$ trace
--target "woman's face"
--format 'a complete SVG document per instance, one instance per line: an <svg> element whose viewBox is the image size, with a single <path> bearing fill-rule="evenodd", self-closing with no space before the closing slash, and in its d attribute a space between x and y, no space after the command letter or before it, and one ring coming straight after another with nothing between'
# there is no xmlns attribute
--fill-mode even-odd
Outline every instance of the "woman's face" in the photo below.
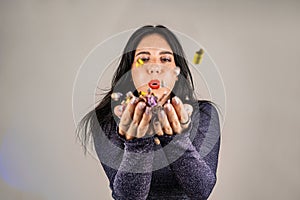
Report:
<svg viewBox="0 0 300 200"><path fill-rule="evenodd" d="M133 81L136 88L139 91L147 92L148 88L151 87L154 94L160 99L165 92L167 97L162 100L165 101L169 95L174 86L177 79L176 69L176 65L174 59L173 52L171 48L167 42L163 37L158 34L150 34L152 35L145 36L140 42L135 52L134 61L131 69ZM140 61L140 60L143 60L142 65ZM159 87L156 87L158 83Z"/></svg>

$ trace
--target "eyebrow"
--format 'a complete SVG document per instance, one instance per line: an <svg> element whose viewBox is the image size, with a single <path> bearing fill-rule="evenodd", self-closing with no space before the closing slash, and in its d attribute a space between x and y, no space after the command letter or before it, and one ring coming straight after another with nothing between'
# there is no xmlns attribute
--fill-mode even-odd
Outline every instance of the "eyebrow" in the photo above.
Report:
<svg viewBox="0 0 300 200"><path fill-rule="evenodd" d="M163 51L159 53L159 55L164 54L168 54L173 55L173 53L169 51Z"/></svg>
<svg viewBox="0 0 300 200"><path fill-rule="evenodd" d="M138 53L135 55L137 56L141 54L144 54L151 55L150 52L146 51L142 51ZM169 51L163 51L159 53L159 55L166 54L174 55L173 54L173 53Z"/></svg>
<svg viewBox="0 0 300 200"><path fill-rule="evenodd" d="M138 53L135 55L137 56L141 54L144 54L151 55L150 52L144 51L142 51Z"/></svg>

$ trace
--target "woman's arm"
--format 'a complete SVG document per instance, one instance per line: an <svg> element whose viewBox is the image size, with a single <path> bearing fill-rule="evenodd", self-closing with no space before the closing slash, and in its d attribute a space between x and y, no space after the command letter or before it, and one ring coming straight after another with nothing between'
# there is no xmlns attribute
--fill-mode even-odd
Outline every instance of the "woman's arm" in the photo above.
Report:
<svg viewBox="0 0 300 200"><path fill-rule="evenodd" d="M200 111L192 116L193 122L187 130L180 134L171 136L165 135L160 137L161 142L165 153L170 163L171 168L175 174L179 182L186 193L191 199L207 199L212 191L216 182L216 174L220 144L220 130L218 114L216 108L211 104L206 102L198 105Z"/></svg>
<svg viewBox="0 0 300 200"><path fill-rule="evenodd" d="M95 138L95 145L98 156L110 181L110 186L113 192L113 197L116 199L146 199L150 188L152 173L152 166L154 151L153 152L154 142L153 137L144 137L148 130L152 115L149 107L147 107L145 102L140 102L136 97L132 96L129 103L127 103L123 113L120 116L116 115L120 118L117 123L112 122L116 127L113 131L104 131L106 134L98 132L98 136L102 136L102 138ZM104 135L109 135L110 139L108 140ZM114 141L117 145L112 144ZM117 147L121 145L121 149Z"/></svg>
<svg viewBox="0 0 300 200"><path fill-rule="evenodd" d="M146 199L150 188L152 173L153 152L154 142L152 137L144 138L135 138L131 140L126 140L116 132L110 135L110 139L108 139L103 132L99 134L94 138L95 149L105 172L109 180L113 198L122 200L125 199Z"/></svg>

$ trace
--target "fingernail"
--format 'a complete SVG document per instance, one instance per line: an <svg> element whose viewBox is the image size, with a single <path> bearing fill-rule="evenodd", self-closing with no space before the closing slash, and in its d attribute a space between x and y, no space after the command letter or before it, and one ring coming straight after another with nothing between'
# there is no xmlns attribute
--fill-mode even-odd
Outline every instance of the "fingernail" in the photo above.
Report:
<svg viewBox="0 0 300 200"><path fill-rule="evenodd" d="M134 97L133 93L130 91L126 93L126 97Z"/></svg>
<svg viewBox="0 0 300 200"><path fill-rule="evenodd" d="M167 111L170 112L171 110L171 105L170 104L166 104L166 106L165 106ZM162 111L163 111L163 110L162 109Z"/></svg>
<svg viewBox="0 0 300 200"><path fill-rule="evenodd" d="M160 116L163 117L165 117L165 111L163 110L160 111Z"/></svg>
<svg viewBox="0 0 300 200"><path fill-rule="evenodd" d="M121 106L123 105L119 106L118 110L120 111L118 112L123 112L123 106Z"/></svg>
<svg viewBox="0 0 300 200"><path fill-rule="evenodd" d="M145 111L146 115L149 115L150 113L150 108L148 107L147 106Z"/></svg>
<svg viewBox="0 0 300 200"><path fill-rule="evenodd" d="M180 104L179 103L179 101L178 97L175 96L174 99L176 105Z"/></svg>
<svg viewBox="0 0 300 200"><path fill-rule="evenodd" d="M145 105L144 103L140 103L139 106L139 107L140 110L144 109Z"/></svg>
<svg viewBox="0 0 300 200"><path fill-rule="evenodd" d="M131 101L129 102L132 104L136 103L135 102L135 97L132 97Z"/></svg>

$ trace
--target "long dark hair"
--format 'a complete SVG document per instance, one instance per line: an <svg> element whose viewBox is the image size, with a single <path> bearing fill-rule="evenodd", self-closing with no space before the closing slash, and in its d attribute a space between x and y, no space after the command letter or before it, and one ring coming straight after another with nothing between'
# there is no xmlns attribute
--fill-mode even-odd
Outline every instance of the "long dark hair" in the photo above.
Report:
<svg viewBox="0 0 300 200"><path fill-rule="evenodd" d="M122 89L128 91L134 91L133 93L137 96L138 93L135 88L132 80L131 73L128 73L131 69L132 64L134 60L135 50L142 39L146 36L152 34L159 34L166 40L172 49L176 66L180 66L180 75L171 93L171 98L176 95L186 103L197 102L194 92L194 85L191 73L188 66L182 47L175 35L167 28L161 25L154 26L150 25L146 25L136 30L129 39L125 47L119 64L113 76L110 88L96 108L85 115L80 122L76 130L77 136L81 141L85 154L87 149L87 144L91 138L91 134L108 134L116 125L115 118L112 111L113 103L111 100L111 95L113 92L115 87L122 84ZM100 131L96 127L100 126L104 131Z"/></svg>

